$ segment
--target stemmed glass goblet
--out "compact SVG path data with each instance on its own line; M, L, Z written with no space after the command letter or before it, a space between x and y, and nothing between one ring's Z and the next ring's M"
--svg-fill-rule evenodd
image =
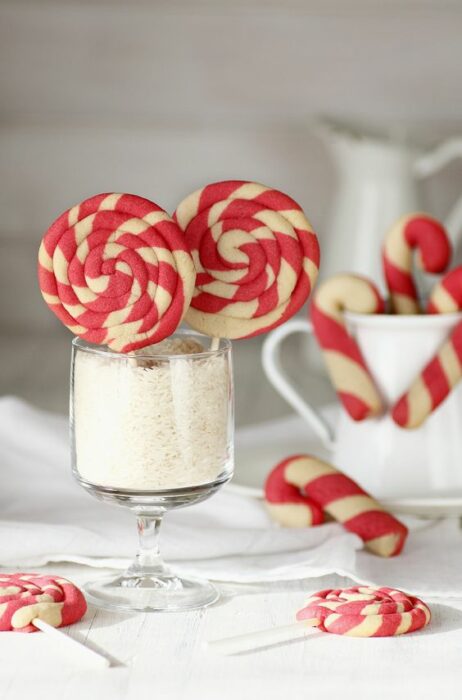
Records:
M134 561L125 572L101 578L87 584L85 590L89 601L101 607L114 610L172 611L202 607L213 603L219 597L215 587L209 582L178 576L163 563L159 550L159 530L164 514L170 510L191 505L208 498L231 478L233 467L233 389L231 343L223 338L213 346L209 337L195 332L179 330L166 341L130 354L119 354L76 338L73 342L70 407L73 474L78 481L93 497L128 508L136 515L140 547Z

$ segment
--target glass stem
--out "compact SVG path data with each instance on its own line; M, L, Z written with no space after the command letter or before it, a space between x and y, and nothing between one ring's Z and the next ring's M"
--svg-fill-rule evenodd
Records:
M146 515L137 515L137 525L139 540L139 545L137 554L135 560L129 570L132 573L157 573L166 572L166 568L160 556L159 541L159 532L163 517L163 512Z

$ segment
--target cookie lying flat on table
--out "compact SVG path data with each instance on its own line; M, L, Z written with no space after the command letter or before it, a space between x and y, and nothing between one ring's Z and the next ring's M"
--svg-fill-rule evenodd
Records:
M428 606L419 599L404 592L388 587L357 586L352 588L320 591L310 596L304 607L297 614L297 621L311 620L315 619L319 621L319 629L325 632L353 637L374 637L397 636L419 630L429 623L431 616Z
M90 198L64 212L48 229L40 246L38 273L40 288L45 301L56 316L76 335L93 343L106 344L116 352L129 352L159 342L174 332L188 309L195 282L195 269L185 238L178 226L162 208L147 199L131 194L104 193Z
M0 574L0 631L36 632L37 628L31 623L36 617L54 627L60 627L72 624L81 619L87 610L86 602L82 593L73 583L63 578L37 574L15 573L13 574Z
M400 554L408 533L408 529L351 479L331 465L310 455L295 455L284 460L271 471L265 483L265 497L268 510L271 516L282 525L288 527L301 527L316 524L320 521L319 511L323 511L340 523L349 531L359 535L368 550L380 556L388 557ZM287 490L287 485L295 487L297 492Z
M209 642L208 648L220 654L229 655L265 648L271 645L298 639L303 639L310 635L314 628L323 632L350 637L372 638L377 637L393 637L417 631L428 625L431 619L430 609L422 600L396 589L386 587L364 586L357 586L349 588L332 590L328 589L311 594L306 604L296 615L297 622L280 627L276 627Z

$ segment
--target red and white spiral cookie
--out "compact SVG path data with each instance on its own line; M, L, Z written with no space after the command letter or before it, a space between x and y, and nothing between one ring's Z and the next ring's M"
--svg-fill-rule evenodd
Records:
M47 231L40 246L38 274L40 287L45 301L60 320L75 334L91 342L107 345L115 351L128 352L161 341L175 331L186 312L194 289L195 268L184 237L178 226L164 210L154 203L137 195L112 193L96 195L73 207L61 215Z
M0 631L36 632L37 628L32 623L33 618L38 618L55 627L67 626L81 619L85 613L87 608L85 599L81 591L67 579L45 575L18 573L12 574L0 574Z
M185 320L194 328L212 336L235 338L251 337L265 332L281 324L297 312L309 297L318 273L319 263L319 248L317 238L299 205L285 194L257 183L242 181L225 181L210 184L186 197L177 207L174 217L185 235L193 256L197 274L195 292Z
M323 351L323 357L332 383L345 409L353 420L359 421L380 413L382 409L382 400L371 376L361 352L356 342L347 331L343 314L345 310L366 314L376 314L384 312L384 303L378 290L373 283L364 277L351 274L341 274L331 277L316 288L311 307L311 317L314 333Z
M354 637L375 637L396 636L416 631L424 627L430 622L431 614L427 605L419 599L396 589L384 587L358 586L345 589L319 591L311 596L304 607L296 615L298 621L319 619L320 623L318 629L330 633Z
M453 329L450 336L437 353L419 374L410 387L399 399L392 408L392 418L401 427L411 429L419 427L426 419L446 398L462 377L462 322ZM448 273L440 282L435 285L428 302L427 311L431 314L442 314L462 311L462 265Z
M435 219L424 213L412 213L401 218L391 227L386 236L383 251L383 265L386 282L389 290L392 309L397 314L415 314L420 312L418 294L412 273L414 248L420 251L418 261L423 270L430 273L439 273L444 271L450 262L451 254L451 245L444 227Z
M387 557L400 554L408 533L407 528L351 479L331 465L310 455L295 455L284 460L273 469L268 478L265 487L265 494L270 514L277 522L288 527L302 527L316 522L308 523L309 517L301 517L301 507L320 509L342 524L347 530L356 534L362 539L367 549L377 555ZM299 493L288 492L287 485L295 487ZM290 493L294 494L294 500L290 502ZM300 495L305 498L301 503Z

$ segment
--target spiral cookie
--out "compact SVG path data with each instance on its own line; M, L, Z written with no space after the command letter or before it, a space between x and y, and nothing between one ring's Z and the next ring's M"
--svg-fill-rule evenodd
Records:
M446 398L462 377L462 321L454 329L449 338L442 346L435 357L428 363L409 388L392 407L392 418L401 427L411 429L419 427L426 419Z
M79 620L85 613L87 608L85 598L79 589L67 579L35 574L14 573L16 574L0 574L0 631L34 632L38 629L31 623L34 618L38 618L55 627L67 626Z
M194 265L183 235L176 223L160 207L146 199L130 194L99 194L64 212L49 228L40 246L38 271L40 288L45 301L60 320L75 334L91 342L107 345L115 351L129 352L162 340L174 332L188 308L194 287L195 274Z
M310 455L295 455L284 460L271 471L265 486L265 497L270 515L282 525L289 527L301 527L322 522L318 511L323 511L342 524L347 530L356 534L362 539L367 549L377 555L387 557L399 554L403 547L408 533L407 528L389 513L351 479L332 466ZM291 486L295 490L288 490L287 485Z
M346 328L343 314L345 310L366 314L383 313L384 303L375 285L364 277L350 274L341 274L332 277L320 285L315 292L311 308L311 318L315 335L323 351L323 356L329 376L342 404L352 419L358 421L380 413L382 409L382 401L357 343L349 334Z
M317 238L299 205L285 194L257 183L242 181L225 181L208 185L185 198L179 205L174 216L185 235L193 256L197 274L195 292L185 320L194 328L212 336L238 338L255 336L274 328L288 319L302 306L309 296L317 276L319 264L319 248Z
M427 605L419 599L396 589L385 587L360 586L344 589L319 591L309 598L304 608L297 613L297 621L319 619L319 629L325 632L353 637L373 637L396 636L416 631L424 627L430 622L431 614Z
M419 263L423 270L430 273L438 273L444 271L449 263L451 255L451 246L446 231L440 223L426 214L420 213L413 213L400 218L387 233L383 250L383 265L386 282L389 290L391 303L393 311L400 314L414 314L419 313L418 293L412 276L412 265L413 249L419 249Z

